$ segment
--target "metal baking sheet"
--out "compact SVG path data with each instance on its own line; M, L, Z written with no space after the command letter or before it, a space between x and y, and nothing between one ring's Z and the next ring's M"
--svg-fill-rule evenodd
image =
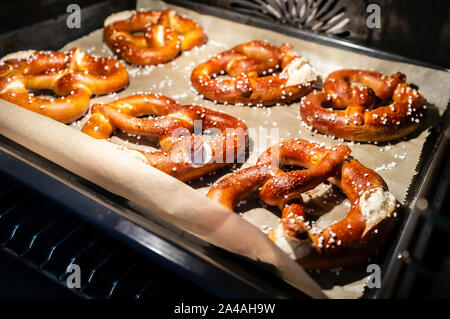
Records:
M72 208L77 213L107 229L131 243L139 244L148 250L158 250L150 245L142 245L142 241L148 241L148 234L140 233L144 236L133 236L137 231L125 231L112 222L122 215L116 210L112 210L111 205L120 210L127 209L134 211L137 218L132 224L139 225L139 208L122 206L120 197L110 194L105 194L105 191L48 161L37 161L38 156L29 151L6 139L1 139L2 155L2 168L33 187L32 179L27 178L27 174L20 176L29 169L30 173L34 169L47 176L46 184L52 181L60 183L54 191L57 195L57 189L65 185L74 191L71 196L74 196L72 201L67 201L66 205ZM151 222L157 225L165 224L165 231L155 232L157 238L176 243L180 245L182 250L192 251L208 264L217 264L221 253L228 255L219 263L225 267L220 270L241 278L247 287L263 286L267 289L268 287L262 283L256 284L259 278L252 278L253 267L260 267L251 262L243 267L244 273L239 273L239 267L233 267L233 262L226 262L237 258L192 236L192 240L199 241L200 245L184 245L185 238L190 236L171 225L160 220ZM425 156L421 161L421 168L410 189L407 201L411 202L421 194L426 184L433 174L432 163L440 160L439 155L446 139L442 137L443 132L448 129L448 120L444 126L437 126L429 136L424 149L433 149L435 152L424 152ZM407 245L408 234L414 229L414 219L418 217L413 208L412 212L404 212L406 216L403 223L400 227L400 234L390 251L386 253L383 269L383 287L387 287L401 265L402 260L397 257ZM272 296L291 296L300 294L294 293L279 280L275 279L269 286ZM308 40L314 41L348 49L348 43L332 40L311 34L307 34ZM85 199L87 191L90 195L89 197L105 210L105 215L97 214L98 209L85 207L81 204ZM195 272L202 268L200 266L188 267L188 262L182 258L175 259L173 264L190 269ZM388 289L383 289L366 295L366 297L377 296L385 297L389 295ZM392 57L381 52L371 51L371 55L391 59ZM169 260L174 259L171 255L173 248L165 250L162 255ZM200 11L204 10L211 11L212 7L195 5L195 10ZM54 196L48 188L45 192L49 195L62 202L63 200ZM394 57L399 61L411 63L414 61ZM224 17L225 12L215 11L215 13ZM361 48L351 47L351 49L360 52ZM17 165L22 167L18 170L12 168ZM289 33L287 29L277 31ZM181 3L187 7L193 4ZM291 295L286 292L282 293L279 291L290 291ZM277 285L284 287L277 290ZM275 26L267 25L273 29ZM237 13L235 18L240 18ZM29 168L24 169L28 164Z

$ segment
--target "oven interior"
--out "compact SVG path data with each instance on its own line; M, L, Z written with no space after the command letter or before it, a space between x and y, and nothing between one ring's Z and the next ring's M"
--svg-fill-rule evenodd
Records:
M155 299L190 297L212 298L219 297L306 297L262 270L255 270L254 280L242 279L252 271L230 276L226 267L212 266L205 260L155 234L155 242L159 240L166 253L149 252L119 234L74 213L70 204L61 202L45 191L40 191L32 181L39 179L33 169L21 166L5 153L0 158L0 258L5 261L0 267L0 297L57 297ZM244 0L182 1L169 2L203 10L207 13L231 17L237 21L253 24L275 24L279 29L294 27L319 42L325 38L331 41L343 41L346 45L358 47L367 54L396 57L441 69L450 69L450 2L396 1L370 1L379 5L385 17L379 30L364 27L366 20L364 11L369 1L326 0L284 1L282 6L277 0ZM367 298L396 297L400 298L419 297L450 298L450 217L449 213L450 153L448 127L449 117L448 110L440 127L448 134L437 131L433 134L445 144L441 149L440 158L431 169L436 172L426 185L427 204L410 233L401 268L392 275L393 281L379 293L367 294ZM8 0L0 2L0 56L23 49L57 49L69 42L101 27L104 19L114 12L135 8L135 1L117 0L76 1L81 6L83 28L60 33L67 16L66 7L74 1L64 0L15 1ZM76 263L83 269L81 289L67 289L67 267ZM232 263L252 270L252 262L238 258L217 248L214 252L223 258L223 264ZM1 142L12 149L21 147L3 138ZM434 152L433 145L427 151Z

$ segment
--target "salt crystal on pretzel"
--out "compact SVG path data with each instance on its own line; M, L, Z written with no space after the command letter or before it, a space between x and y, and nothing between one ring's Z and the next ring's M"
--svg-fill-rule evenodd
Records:
M0 98L25 108L65 123L75 120L85 114L89 106L90 97L94 94L107 94L121 89L128 84L128 74L124 66L113 59L86 55L77 48L73 48L67 53L52 51L22 51L10 54L3 58L0 64ZM48 99L36 96L28 90L42 90L45 89L52 90L58 97Z
M128 134L157 137L162 150L153 152L143 152L143 156L150 165L170 175L183 181L188 181L215 171L227 165L235 162L248 145L247 127L244 122L232 116L195 105L180 105L175 101L161 95L151 94L136 94L105 104L94 104L91 109L92 115L82 128L82 132L98 139L108 139L117 127ZM196 129L193 125L201 123L202 130L221 131L219 135L191 135ZM155 118L139 118L145 115L155 115Z
M260 156L256 165L243 169L225 177L214 185L206 195L232 211L238 202L255 192L264 203L273 206L278 206L282 213L279 226L268 235L281 249L307 269L318 269L333 268L350 265L364 261L374 253L386 240L395 225L396 200L388 190L384 180L374 171L369 169L350 156L350 149L343 144L328 148L301 139L287 140L270 148ZM326 180L331 181L343 190L350 203L349 211L343 219L323 228L317 227L312 220L308 220L309 211L303 208L302 193L314 188ZM279 169L286 165L301 166L308 169L285 172Z
M348 140L364 142L385 142L401 138L413 132L424 122L425 106L426 101L416 90L411 88L406 82L406 76L399 72L389 76L373 71L345 69L333 72L324 80L324 91L315 91L309 94L301 101L300 112L303 121L322 133Z
M307 60L301 57L293 51L292 45L286 43L279 47L274 46L266 42L260 41L253 41L248 43L238 45L227 51L221 53L194 68L191 74L191 82L195 90L208 99L224 103L255 105L276 105L290 103L300 98L311 91L317 77ZM218 75L227 74L228 78L218 77Z
M187 51L195 47L202 45L206 40L206 36L201 26L189 19L176 13L174 10L168 10L158 11L154 10L148 11L143 10L135 11L125 11L114 14L108 17L104 23L104 40L113 52L128 62L139 65L159 65L171 61L183 51ZM136 35L132 33L142 31L144 35Z

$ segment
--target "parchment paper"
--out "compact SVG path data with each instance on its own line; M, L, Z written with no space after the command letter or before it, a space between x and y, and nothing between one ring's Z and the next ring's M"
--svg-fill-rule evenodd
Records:
M295 263L276 247L263 233L278 223L277 211L260 205L257 200L251 199L241 204L238 210L244 218L231 213L203 196L211 183L230 171L225 170L186 185L129 156L109 143L93 139L77 131L86 120L87 116L70 127L0 100L0 133L81 176L140 205L213 244L238 254L275 265L284 280L313 297L350 298L356 298L362 295L367 274L362 266L311 274L321 288ZM332 71L341 68L355 68L372 69L389 74L399 71L406 74L409 82L418 86L434 112L442 114L449 100L450 73L402 63L385 61L301 40L270 31L244 25L205 15L158 1L138 1L138 8L159 9L173 7L179 12L184 13L202 25L208 36L208 44L184 53L171 63L143 68L127 65L130 76L130 86L118 93L92 99L91 103L109 101L139 92L159 93L175 99L183 104L198 104L214 109L221 110L245 120L249 128L253 129L250 139L250 158L242 167L250 166L267 147L277 142L277 128L279 139L303 138L331 145L342 142L310 131L299 118L297 103L266 108L215 104L196 95L191 88L189 79L192 68L204 60L237 44L253 40L267 40L277 46L289 41L300 54L308 58L315 69L323 78ZM368 167L375 169L380 173L399 202L404 201L418 162L428 131L425 129L399 142L380 145L349 143L355 157ZM323 185L308 194L305 199L318 213L329 212L317 222L325 224L340 218L347 212L345 200L339 191L328 185ZM76 46L91 54L103 56L113 56L102 40L102 30L98 30L65 46L63 50ZM143 148L156 146L148 140L118 133L112 140L134 148ZM431 116L428 125L433 124L437 117ZM268 137L263 136L266 130Z

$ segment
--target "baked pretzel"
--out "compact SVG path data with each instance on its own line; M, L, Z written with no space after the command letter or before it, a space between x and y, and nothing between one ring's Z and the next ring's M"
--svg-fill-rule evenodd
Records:
M186 51L203 44L206 40L206 36L201 26L193 21L178 14L172 10L165 10L163 11L126 11L113 15L105 20L104 27L104 39L113 52L128 62L139 65L153 65L167 62L172 60L182 51ZM133 35L133 32L144 32L144 35Z
M279 103L289 103L298 99L311 91L316 79L316 75L307 61L292 51L293 47L287 43L277 47L262 41L254 41L238 45L229 50L219 54L194 68L191 75L191 81L194 88L208 99L223 103L261 105L273 105ZM225 73L232 77L228 79L217 76Z
M243 156L248 142L247 127L244 122L232 116L195 105L179 105L173 100L163 96L151 94L137 94L117 100L107 104L94 104L91 109L92 115L82 128L82 132L98 139L108 139L115 129L119 128L125 132L136 135L157 137L162 151L150 152L143 152L145 162L166 173L183 181L189 181L219 169L230 163L234 163L239 156ZM201 129L217 134L208 136L190 135L200 127L196 126L201 124ZM156 118L138 118L145 115L154 115Z
M0 63L0 98L56 120L65 123L75 120L85 114L89 106L90 97L94 94L104 94L120 90L128 84L128 74L126 68L120 63L113 59L86 55L77 48L73 48L67 53L52 51L40 51L20 52L4 57ZM48 99L36 96L28 90L50 90L60 97L56 97Z
M364 142L382 142L394 140L405 136L417 129L422 123L424 118L425 100L419 93L405 82L406 76L400 72L389 76L384 75L378 72L358 70L341 70L331 73L324 82L324 91L313 91L301 101L300 111L303 121L320 132L348 140Z
M269 149L259 157L257 164L227 176L212 187L207 196L231 210L242 200L254 192L258 192L259 198L268 205L277 206L283 213L277 230L269 233L269 237L283 250L307 269L319 269L340 267L360 262L367 258L380 247L393 227L396 202L382 178L375 172L349 156L351 150L346 146L342 145L329 148L300 139L296 139L283 142ZM339 186L350 201L350 210L345 218L321 230L308 220L303 207L301 194L316 187L328 179ZM300 166L307 169L284 172L281 168L287 165ZM301 240L306 235L309 240Z

